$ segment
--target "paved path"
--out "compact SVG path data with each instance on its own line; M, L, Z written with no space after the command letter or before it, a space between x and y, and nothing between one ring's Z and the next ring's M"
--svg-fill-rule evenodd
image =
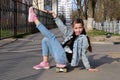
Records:
M55 63L52 57L50 55L50 59L51 69L47 70L34 70L33 71L32 66L37 64L42 60L41 49L41 39L44 37L39 33L35 33L37 34L30 35L25 38L21 39L9 39L1 40L0 43L0 80L119 80L120 78L120 44L109 44L94 42L92 43L93 49L93 53L88 53L89 58L90 62L93 67L97 67L99 70L99 72L88 72L88 71L84 69L76 68L73 70L71 70L67 73L56 73L55 70ZM56 29L52 29L51 31L55 33L60 41L62 40L61 36L63 35Z

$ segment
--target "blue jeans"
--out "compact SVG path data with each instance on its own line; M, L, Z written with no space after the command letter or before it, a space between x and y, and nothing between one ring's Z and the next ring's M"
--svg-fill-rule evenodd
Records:
M55 60L56 63L59 64L65 64L66 65L68 61L67 62L66 54L64 50L64 49L60 43L57 39L55 35L48 30L41 22L38 26L37 24L38 31L39 30L44 37L45 35L45 38L43 38L42 43L42 52L43 56L48 56L49 53L51 53L51 54Z

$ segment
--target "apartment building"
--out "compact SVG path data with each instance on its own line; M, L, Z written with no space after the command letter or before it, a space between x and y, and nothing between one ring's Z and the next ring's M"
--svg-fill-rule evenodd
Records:
M33 2L33 6L41 10L46 10L55 11L57 14L58 10L58 0L34 0Z
M61 14L65 16L67 22L68 21L70 20L70 16L72 12L72 0L33 0L33 5L37 8L43 10L50 10L55 11L59 16Z
M66 20L70 19L70 15L72 12L72 0L58 0L58 15L63 14L65 16Z

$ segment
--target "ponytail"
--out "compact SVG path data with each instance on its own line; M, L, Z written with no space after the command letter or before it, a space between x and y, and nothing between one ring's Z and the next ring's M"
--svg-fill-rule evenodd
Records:
M89 46L88 47L88 51L91 52L92 52L92 48L90 40L88 36L87 37Z

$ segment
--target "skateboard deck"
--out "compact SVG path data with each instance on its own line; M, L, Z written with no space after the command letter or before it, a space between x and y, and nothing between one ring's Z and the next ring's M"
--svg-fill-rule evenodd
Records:
M67 68L65 67L66 68L62 68L56 67L56 72L65 72L66 73L67 72Z

